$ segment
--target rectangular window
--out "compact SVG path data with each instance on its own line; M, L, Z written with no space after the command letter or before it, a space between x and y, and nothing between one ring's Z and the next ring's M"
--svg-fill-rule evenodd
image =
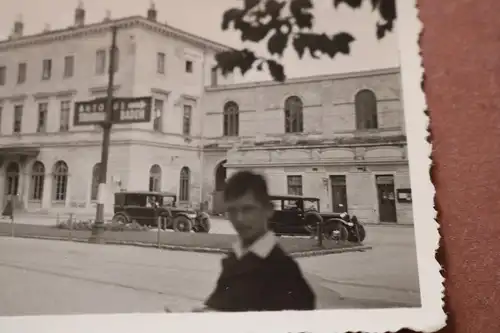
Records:
M106 59L106 51L103 49L101 49L96 51L96 73L97 75L101 75L105 73Z
M192 73L193 71L193 62L189 60L188 59L185 63L185 69L186 73Z
M17 83L20 84L24 83L26 81L27 69L27 63L19 63L18 66L18 72Z
M153 127L154 131L161 132L162 130L162 120L164 104L164 101L160 99L155 99L154 102L154 114Z
M302 190L302 176L300 175L289 175L291 176L287 176L287 190L289 195L295 195L302 196L303 191Z
M6 78L7 70L6 66L0 66L0 85L5 85L6 83Z
M191 122L192 110L192 106L190 105L184 105L183 120L183 135L188 136L191 134Z
M51 78L52 70L52 59L45 59L43 60L42 69L42 80L48 80Z
M74 73L74 56L70 55L71 56L65 56L64 61L64 68L63 77L66 78L73 77Z
M216 68L212 68L211 71L211 86L216 87L218 84L218 73Z
M37 131L38 133L42 133L46 132L47 115L48 109L48 102L38 103L38 116Z
M157 54L157 73L160 74L165 74L165 60L166 58L165 53L159 52Z
M23 109L23 105L15 105L14 108L14 112L13 129L13 133L21 133L22 127Z
M71 102L69 101L61 101L60 108L60 122L59 131L61 132L65 132L69 131L70 120L70 116Z

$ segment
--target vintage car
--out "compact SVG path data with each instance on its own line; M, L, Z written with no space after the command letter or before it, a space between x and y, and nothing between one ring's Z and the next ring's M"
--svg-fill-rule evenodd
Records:
M326 239L331 239L354 242L361 242L365 239L366 233L365 229L355 216L351 216L346 212L341 213L331 212L320 212L320 200L314 197L310 197L286 195L272 195L271 200L274 206L274 213L269 222L269 228L274 231L277 235L317 235L318 222L322 223L323 235Z
M210 224L209 215L204 212L197 212L194 210L177 207L176 202L176 194L167 192L150 192L142 191L128 192L124 191L115 193L114 198L114 211L113 222L126 224L135 221L139 224L154 227L158 226L158 217L160 220L160 227L163 229L171 229L182 232L189 232L191 231L207 233L210 229Z

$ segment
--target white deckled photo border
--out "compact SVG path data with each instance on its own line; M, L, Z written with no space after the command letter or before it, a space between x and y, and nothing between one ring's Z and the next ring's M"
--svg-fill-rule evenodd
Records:
M397 6L398 16L397 23L403 96L413 201L414 227L416 239L419 280L422 306L418 308L403 308L360 310L353 309L331 310L319 310L307 312L245 313L209 313L195 314L183 313L161 314L133 314L13 317L0 319L0 329L3 333L18 332L48 332L52 333L105 332L182 332L189 333L212 330L218 333L257 332L287 333L292 332L381 332L394 332L406 327L416 331L433 332L443 327L446 321L446 315L443 309L444 279L440 272L441 267L434 257L439 245L439 235L434 206L435 190L430 177L431 155L431 145L426 141L429 118L423 113L426 108L425 96L421 88L423 73L418 41L422 26L417 14L416 0L398 1Z

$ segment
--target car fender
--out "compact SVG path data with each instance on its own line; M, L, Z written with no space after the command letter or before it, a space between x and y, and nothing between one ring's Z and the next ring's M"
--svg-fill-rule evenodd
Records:
M199 220L206 219L210 219L209 213L208 215L206 212L200 212L197 217L197 219L201 219Z
M128 223L132 222L132 220L129 214L124 211L116 213L115 213L112 218L113 220L115 217L116 216L120 216L120 215L125 217L130 222Z
M304 218L305 221L312 218L317 222L323 222L323 218L318 212L314 211L310 211L310 212L305 213Z
M173 216L174 219L180 216L182 216L190 220L191 221L195 220L191 218L187 215L189 214L184 212L180 212L174 215Z
M349 225L350 223L342 219L338 218L332 218L325 221L325 226L330 226L335 224L339 224L343 225L348 228L352 226Z

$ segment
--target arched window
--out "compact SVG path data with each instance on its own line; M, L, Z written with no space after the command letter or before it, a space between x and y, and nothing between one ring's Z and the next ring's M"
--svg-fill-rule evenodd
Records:
M149 191L156 192L162 191L161 190L161 181L162 171L160 166L156 164L150 168L149 175Z
M62 202L66 200L67 191L68 177L68 168L67 164L63 161L58 161L54 166L53 172L52 195L52 201L58 201Z
M223 117L223 132L224 136L239 136L239 106L235 102L231 101L224 104Z
M285 116L285 133L298 133L303 132L303 104L300 98L296 96L292 96L287 98L285 102L284 108Z
M43 193L45 176L45 168L43 162L37 161L32 165L31 177L31 181L30 200L37 201L41 201L43 197Z
M355 97L355 108L356 126L358 130L370 129L374 129L378 128L377 109L377 101L376 96L373 91L365 89L358 92Z
M100 173L100 163L96 163L93 168L92 171L91 193L91 201L96 201L98 198L99 183Z
M189 201L190 180L190 171L188 167L184 167L181 169L180 176L179 199L179 201Z

